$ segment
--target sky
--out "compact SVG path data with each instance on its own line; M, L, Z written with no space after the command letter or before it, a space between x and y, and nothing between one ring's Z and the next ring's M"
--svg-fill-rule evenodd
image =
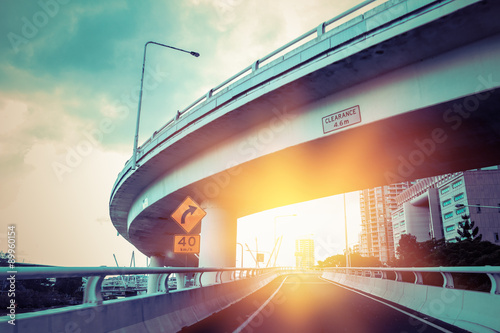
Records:
M260 0L108 1L47 0L33 1L0 1L0 196L0 250L6 252L8 226L16 226L16 260L39 264L73 266L115 266L114 253L120 266L128 266L134 249L137 266L144 266L147 260L115 231L109 217L108 205L111 189L117 176L132 153L144 44L150 40L201 53L199 58L154 45L148 47L139 143L143 142L180 110L186 107L209 90L255 61L323 22L362 2L357 0L264 1ZM294 232L323 236L316 241L323 244L317 255L322 258L342 248L339 232L339 198L331 197L242 218L239 223L243 229L248 220L266 218L273 220L276 215L297 214L295 218L278 218L279 229L287 223ZM350 193L348 200L350 242L356 242L359 229L359 197ZM259 233L263 249L267 247L264 227ZM314 226L304 231L300 225Z
M238 220L238 234L237 241L243 248L243 266L250 267L255 267L255 255L257 251L264 254L264 262L258 265L263 268L269 263L271 267L277 252L276 266L295 266L295 239L313 239L315 247L314 255L315 261L323 260L332 255L344 253L346 247L345 228L347 224L348 243L350 248L358 242L358 235L361 230L360 206L359 201L359 192L345 193L345 212L344 208L344 195L337 195L282 207L244 217ZM241 267L241 247L237 245L236 267ZM281 236L282 238L273 254L275 240ZM273 229L276 224L276 233Z

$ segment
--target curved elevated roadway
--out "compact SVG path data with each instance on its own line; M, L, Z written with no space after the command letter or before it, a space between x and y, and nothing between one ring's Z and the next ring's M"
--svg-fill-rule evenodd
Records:
M338 26L333 19L318 26L297 39L254 63L227 81L211 90L159 130L139 149L136 169L129 160L116 180L110 199L110 217L119 233L146 255L154 257L154 265L197 265L195 256L177 256L172 253L173 235L184 232L169 216L188 194L203 206L208 214L193 232L201 232L200 266L233 266L235 261L236 218L275 207L389 183L491 165L500 164L500 95L498 89L500 85L500 3L496 1L456 0L391 0Z

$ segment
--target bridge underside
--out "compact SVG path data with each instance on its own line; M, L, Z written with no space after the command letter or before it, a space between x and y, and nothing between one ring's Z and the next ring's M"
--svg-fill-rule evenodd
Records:
M244 215L292 203L408 180L412 180L447 173L500 164L500 91L490 92L488 99L481 102L477 110L467 115L467 120L456 113L452 115L448 112L458 105L463 105L464 100L472 101L477 99L473 96L469 99L461 99L415 111L320 139L283 150L261 159L257 159L241 166L239 175L231 176L224 191L220 191L218 199L235 207L249 207L239 211ZM453 122L446 123L444 114L449 121L453 118Z
M162 199L155 207L155 217L149 211L134 222L129 231L133 241L140 241L136 237L146 236L150 242L137 242L143 244L142 251L150 253L163 246L168 252L171 234L179 233L179 227L173 223L165 223L180 200L189 195L200 200L213 200L223 207L235 211L238 217L281 206L342 193L408 180L500 164L500 91L492 90L417 110L292 147L243 164L198 182ZM150 233L160 236L154 243ZM451 110L463 110L462 115Z
M396 34L389 38L383 37L390 27L372 36L365 36L348 48L341 45L319 61L342 54L339 59L285 84L266 84L250 92L260 96L228 111L221 107L211 112L206 123L191 133L188 126L206 121L201 117L185 125L186 134L139 167L119 189L110 203L112 220L120 233L146 255L169 255L164 265L197 265L195 256L176 256L171 253L174 235L184 232L169 216L188 194L199 202L209 202L225 209L235 218L285 205L401 181L500 164L500 103L498 59L500 52L500 25L496 13L500 12L500 2L478 3L407 31L396 26ZM345 108L360 104L362 122L346 130L327 134L309 133L309 118L314 116L321 126L321 118L332 112L340 111L345 103ZM349 96L350 89L408 67L413 67L405 75L409 82L413 74L425 77L414 80L416 97L410 94L376 92L377 84ZM219 170L208 163L202 163L206 155L213 154L207 160L227 165L231 159L223 145L239 136L248 149L250 134L246 139L242 133L251 127L259 140L250 144L253 150L234 149L236 166ZM288 111L296 120L282 132L265 137L265 130L273 120L273 109ZM308 111L309 105L328 99L335 94L330 111ZM430 76L425 78L426 73L445 68L447 62L455 63L455 69L441 73L444 79ZM434 61L442 55L468 45L469 49L440 61ZM184 168L190 164L204 165L204 170ZM150 202L146 209L139 207L142 200L149 197ZM293 143L289 147L273 148L284 141ZM298 68L284 74L284 80L293 75ZM181 185L181 180L192 179L190 185ZM465 70L460 69L468 62L473 63ZM490 38L491 42L477 42ZM200 226L191 232L200 232ZM364 95L371 95L374 101ZM347 102L339 102L343 97Z

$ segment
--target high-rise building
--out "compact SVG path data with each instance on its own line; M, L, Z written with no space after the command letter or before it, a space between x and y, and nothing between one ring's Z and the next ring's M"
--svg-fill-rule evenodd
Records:
M363 190L360 194L361 217L362 223L362 230L359 236L359 251L362 256L372 256L377 258L384 263L395 256L392 223L392 213L397 207L395 198L406 189L410 187L409 181L395 184Z
M308 268L313 267L315 263L314 250L314 239L297 239L295 242L295 247L296 267L304 268Z
M393 226L393 236L396 249L402 234L410 234L416 236L418 243L432 238L439 239L443 238L441 216L441 210L439 206L439 199L438 188L440 183L445 182L457 174L448 174L444 175L432 177L419 180L409 188L396 197L397 208L393 212L392 220Z
M411 234L417 237L417 241L421 242L432 238L439 239L443 238L447 241L454 241L457 236L458 223L462 221L462 215L470 215L470 221L474 221L483 239L495 243L500 243L500 169L496 166L479 170L472 170L423 179L399 195L396 199L398 206L393 215L394 243L398 244L402 234Z

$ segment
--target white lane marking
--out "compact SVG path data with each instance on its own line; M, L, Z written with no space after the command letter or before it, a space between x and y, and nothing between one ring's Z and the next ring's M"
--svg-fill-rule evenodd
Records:
M329 280L319 277L321 279L325 281L350 291L354 292L371 299L383 304L387 306L403 313L406 315L421 321L430 326L442 331L442 332L453 333L453 332L439 326L435 324L424 319L414 315L408 312L391 305L382 301L362 293L339 284Z
M275 292L254 312L251 316L236 329L232 332L235 333L239 333L250 324L250 323L267 305L278 292L281 288L289 276L287 276L282 282Z

